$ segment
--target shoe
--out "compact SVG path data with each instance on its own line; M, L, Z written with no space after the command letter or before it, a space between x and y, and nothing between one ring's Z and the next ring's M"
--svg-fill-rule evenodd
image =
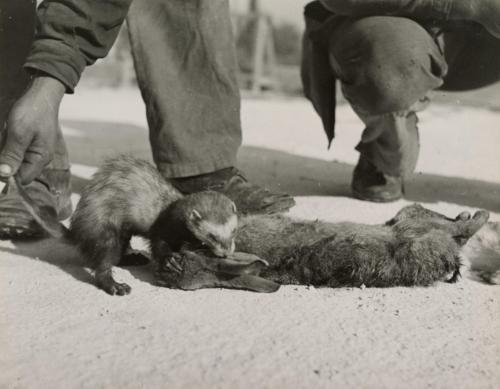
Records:
M26 193L39 208L40 212L43 216L61 221L69 217L72 213L71 198L70 171L66 170L46 169L42 174L42 176L24 187ZM33 239L47 237L47 233L33 218L24 205L16 188L6 186L0 195L0 240L23 239Z
M401 176L391 176L378 171L376 167L367 159L361 156L354 170L351 187L353 196L358 199L363 200L382 203L395 201L402 198L404 192L403 187L403 180Z
M170 179L173 183L182 193L187 194L197 192L204 190L213 190L224 194L235 202L237 209L240 214L272 214L286 212L295 205L295 200L290 195L282 193L274 193L267 189L250 183L248 181L241 171L233 167L228 167L212 173L189 177Z

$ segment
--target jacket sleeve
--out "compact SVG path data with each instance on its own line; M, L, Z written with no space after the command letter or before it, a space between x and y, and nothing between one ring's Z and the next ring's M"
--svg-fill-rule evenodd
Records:
M358 17L375 15L398 16L405 16L410 18L446 20L450 19L458 5L463 5L457 3L466 3L470 0L320 0L323 5L332 12L341 15Z
M40 6L37 12L38 20L33 46L24 67L29 71L40 71L61 81L66 87L68 93L72 93L85 67L92 64L98 59L106 56L113 44L126 17L131 0L45 0Z
M313 1L306 6L304 11L305 23L305 30L302 41L301 79L305 96L310 100L315 110L321 118L324 130L327 136L329 148L334 137L335 129L336 91L336 78L329 62L328 46L328 42L325 38L328 34L328 30L331 26L336 24L337 17L323 7L319 1Z

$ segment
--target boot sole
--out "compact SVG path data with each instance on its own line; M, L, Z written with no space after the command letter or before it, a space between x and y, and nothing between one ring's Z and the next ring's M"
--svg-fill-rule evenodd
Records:
M378 203L386 203L393 202L399 200L403 198L403 194L396 195L389 197L377 197L366 195L354 189L351 189L352 195L355 198L360 200L373 202Z

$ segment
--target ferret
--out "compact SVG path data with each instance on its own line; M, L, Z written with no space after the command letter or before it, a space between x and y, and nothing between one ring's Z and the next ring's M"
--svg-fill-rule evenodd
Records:
M139 235L151 241L152 260L162 266L168 264L169 258L164 258L184 244L203 245L212 250L213 254L220 257L231 254L234 250L234 234L237 224L237 211L234 202L224 195L213 191L205 191L184 196L169 181L164 179L153 165L146 161L129 156L123 155L106 160L94 175L88 185L84 187L80 200L71 218L69 230L65 228L60 222L40 213L40 209L31 200L17 180L13 180L27 209L44 230L50 235L57 238L64 237L77 247L94 270L97 286L112 295L126 295L132 290L128 284L115 282L112 273L112 267L118 264L128 248L132 235Z

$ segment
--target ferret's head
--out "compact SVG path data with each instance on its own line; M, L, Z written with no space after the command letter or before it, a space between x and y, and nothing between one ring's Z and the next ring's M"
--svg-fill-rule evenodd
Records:
M234 202L224 195L220 193L212 191L203 191L191 195L189 200L190 206L187 207L188 215L187 227L200 242L211 250L213 254L219 257L225 257L233 253L235 249L235 236L238 224L237 210Z

